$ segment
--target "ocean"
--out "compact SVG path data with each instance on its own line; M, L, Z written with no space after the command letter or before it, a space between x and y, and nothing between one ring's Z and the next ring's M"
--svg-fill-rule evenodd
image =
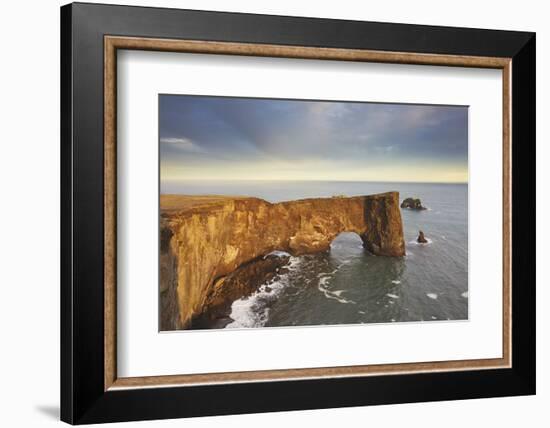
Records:
M364 249L360 237L353 233L342 233L333 241L329 252L291 257L288 271L269 283L263 285L252 295L233 302L230 317L234 320L225 328L243 328L425 321L468 320L468 184L386 183L372 182L273 181L189 181L185 182L163 182L161 192L190 195L207 194L252 196L275 202L315 197L347 196L366 195L398 190L401 200L410 197L420 198L427 210L420 211L402 210L407 255L402 258L374 256ZM426 245L415 243L420 229L429 241Z

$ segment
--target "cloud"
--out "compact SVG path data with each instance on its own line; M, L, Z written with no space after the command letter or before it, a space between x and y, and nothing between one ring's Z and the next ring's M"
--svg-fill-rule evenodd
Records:
M193 167L203 171L210 168L221 174L238 164L240 169L260 165L271 165L290 177L295 176L294 171L304 174L310 169L338 170L343 174L350 170L361 169L378 170L385 168L389 169L420 163L425 168L443 174L442 165L460 165L463 170L467 170L468 145L468 109L464 106L449 106L356 102L310 101L275 99L172 95L163 95L160 99L159 123L161 140L160 152L163 164L179 171Z
M165 137L160 140L161 144L169 145L177 150L185 152L198 153L205 153L204 149L190 139L188 138L183 138L171 137L169 138Z

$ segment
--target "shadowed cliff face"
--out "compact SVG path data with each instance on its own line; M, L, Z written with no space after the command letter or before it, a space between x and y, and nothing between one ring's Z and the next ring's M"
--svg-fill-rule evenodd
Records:
M342 232L356 232L362 239L365 247L374 254L386 256L404 256L405 250L398 192L355 197L339 197L298 200L273 204L257 198L161 195L161 309L161 330L188 328L194 316L202 313L205 303L214 290L214 284L224 284L220 280L245 263L276 250L285 251L293 255L299 255L328 250L333 239Z

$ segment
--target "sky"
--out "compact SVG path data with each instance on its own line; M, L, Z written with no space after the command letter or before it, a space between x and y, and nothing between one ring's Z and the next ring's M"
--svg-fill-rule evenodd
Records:
M436 182L467 182L468 170L468 108L464 106L450 106L353 102L315 101L175 95L159 95L159 124L161 181L199 180L303 180L348 181Z

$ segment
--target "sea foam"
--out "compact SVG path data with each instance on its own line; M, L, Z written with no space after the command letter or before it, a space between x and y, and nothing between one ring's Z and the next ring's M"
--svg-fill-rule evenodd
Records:
M328 285L330 282L331 276L324 276L319 279L318 286L318 290L322 292L328 300L329 299L335 300L340 303L347 304L357 304L352 300L341 297L341 295L345 290L338 290L332 291L328 289Z
M252 295L237 300L232 303L230 317L233 321L224 328L248 328L263 327L268 320L269 316L270 304L277 300L278 296L289 283L289 273L280 275L278 279L263 285ZM292 271L296 270L300 262L300 258L291 256L288 266L288 270Z
M428 245L433 243L433 240L429 238L424 238L428 241L425 243L420 243L415 239L408 242L408 244L422 246Z

